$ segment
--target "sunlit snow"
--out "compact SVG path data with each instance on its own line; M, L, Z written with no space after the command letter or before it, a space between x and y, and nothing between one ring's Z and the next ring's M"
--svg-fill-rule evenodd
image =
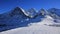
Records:
M54 24L53 20L54 19L49 16L45 16L48 18L44 18L44 20L40 22L36 23L30 23L32 24L27 27L18 28L6 31L2 32L0 32L0 34L60 34L60 27L48 26L49 25L53 24L52 25ZM45 24L47 25L44 25ZM56 23L56 25L57 25L57 24Z

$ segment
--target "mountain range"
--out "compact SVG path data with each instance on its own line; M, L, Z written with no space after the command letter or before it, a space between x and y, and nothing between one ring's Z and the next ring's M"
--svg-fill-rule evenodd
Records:
M14 8L13 10L6 12L2 14L0 14L0 31L3 31L16 28L20 27L24 27L29 25L28 24L33 23L37 22L35 23L43 21L44 17L45 19L47 14L48 15L51 16L54 20L55 23L60 23L60 16L59 12L60 14L60 9L53 8L46 10L42 8L43 9L40 9L37 13L36 10L33 8L32 8L26 11L23 9L19 7Z

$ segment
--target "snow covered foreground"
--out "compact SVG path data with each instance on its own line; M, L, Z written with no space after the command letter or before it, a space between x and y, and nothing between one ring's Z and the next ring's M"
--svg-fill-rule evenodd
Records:
M50 26L47 25L53 25L54 24L58 25L60 23L57 24L53 22L53 18L49 17L51 16L45 16L48 18L43 19L43 21L36 23L29 24L29 26L27 27L18 28L6 31L2 32L0 32L0 34L60 34L60 27Z

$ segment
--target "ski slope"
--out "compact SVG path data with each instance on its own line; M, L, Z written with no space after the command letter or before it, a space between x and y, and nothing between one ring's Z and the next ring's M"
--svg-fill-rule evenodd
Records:
M52 17L48 16L45 17L47 18L44 18L41 22L28 24L28 27L26 27L18 28L6 31L2 32L0 32L0 34L60 34L60 27L52 26L52 25L56 24L54 25L60 25L59 23L56 23L52 20L54 20ZM49 26L50 24L51 26Z

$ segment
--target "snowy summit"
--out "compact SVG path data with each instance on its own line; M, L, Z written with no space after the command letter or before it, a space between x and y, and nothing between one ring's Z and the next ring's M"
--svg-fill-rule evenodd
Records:
M40 9L37 13L36 10L33 8L32 8L26 11L24 9L17 7L12 10L6 13L0 14L0 34L21 34L19 33L24 34L60 34L60 15L59 12L60 14L60 9L52 8L47 10L43 9Z

